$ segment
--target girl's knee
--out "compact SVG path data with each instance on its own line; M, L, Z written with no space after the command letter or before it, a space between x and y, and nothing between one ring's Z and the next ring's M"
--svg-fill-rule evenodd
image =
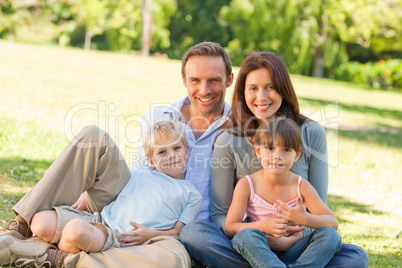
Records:
M242 230L235 235L232 240L232 243L246 244L251 242L252 244L254 239L261 239L265 241L266 241L266 237L265 236L259 229L253 228L247 228Z
M32 219L30 227L33 233L39 237L40 237L46 241L50 242L53 238L56 230L57 222L57 215L55 211L51 210L46 210L48 211L42 211L35 214Z

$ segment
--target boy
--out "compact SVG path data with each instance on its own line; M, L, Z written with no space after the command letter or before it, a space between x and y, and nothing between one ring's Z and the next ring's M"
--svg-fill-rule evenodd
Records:
M32 231L39 237L51 243L57 243L60 250L65 252L76 253L81 251L92 252L104 251L113 247L124 247L140 245L154 237L164 235L178 235L183 226L196 218L201 208L202 197L193 185L189 181L181 180L188 155L188 148L186 140L179 126L171 122L164 121L154 124L144 139L144 150L152 168L142 168L133 170L131 178L115 200L99 213L90 214L84 211L78 211L68 206L54 207L53 210L42 211L34 215L31 225ZM9 254L0 254L0 265L6 265L12 261L12 249ZM13 244L13 237L2 235L0 239L1 244L8 243ZM61 259L56 263L63 263Z

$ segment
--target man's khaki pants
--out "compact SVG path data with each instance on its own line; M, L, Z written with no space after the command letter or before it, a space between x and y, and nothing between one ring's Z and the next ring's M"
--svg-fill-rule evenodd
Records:
M102 130L94 126L87 126L74 138L52 164L43 177L13 208L14 212L22 217L29 223L36 212L50 209L54 206L71 205L75 203L82 193L86 191L87 205L90 212L101 211L103 207L115 200L130 178L131 174L123 156L110 136ZM192 265L188 254L176 237L155 237L148 241L144 245L125 248L115 248L99 253L89 253L69 254L65 261L66 267L179 267L188 267Z

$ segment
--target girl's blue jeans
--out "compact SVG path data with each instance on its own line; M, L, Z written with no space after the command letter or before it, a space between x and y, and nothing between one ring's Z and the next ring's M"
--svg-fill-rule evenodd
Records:
M180 237L181 241L188 251L192 259L199 264L203 264L211 268L239 267L238 268L250 267L250 265L232 246L231 242L226 236L221 226L212 222L200 221L194 221L184 226L181 232ZM366 252L359 246L348 244L342 244L339 253L338 251L325 267L332 268L338 268L342 267L353 268L367 268L369 263L368 256ZM302 253L303 243L307 243L304 238L293 246L295 251L300 246L299 251ZM290 250L280 253L285 254ZM280 259L287 256L279 256Z
M299 240L289 249L283 252L276 252L271 250L267 243L266 237L260 230L252 228L242 230L234 236L231 242L234 249L242 255L249 263L253 267L279 268L294 267L324 267L341 248L341 238L334 228L329 227L325 227L316 230L310 235Z

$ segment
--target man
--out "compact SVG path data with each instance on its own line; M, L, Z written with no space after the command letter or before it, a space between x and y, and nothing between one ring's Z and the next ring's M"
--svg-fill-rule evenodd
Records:
M116 145L107 133L95 127L86 127L77 135L57 158L39 182L13 208L17 218L3 227L0 234L0 254L12 254L19 265L37 264L42 265L49 262L53 265L73 267L78 265L88 267L98 266L117 267L134 265L150 267L168 266L175 267L185 267L191 264L188 254L178 240L170 237L157 237L146 242L141 246L112 249L101 253L93 253L67 254L56 249L50 244L34 238L22 239L30 236L29 225L35 213L61 205L71 205L75 208L89 211L93 213L101 211L103 207L113 201L131 177L130 171ZM224 102L226 88L233 84L233 76L229 57L220 45L212 42L204 42L190 48L182 60L182 81L188 92L188 96L173 105L155 108L145 115L141 125L143 131L157 121L166 120L180 121L190 148L187 170L183 178L192 182L203 196L204 201L198 219L209 220L209 196L210 160L212 156L212 145L216 137L223 129L224 125L230 114L230 105ZM138 152L139 156L133 166L144 163L145 159L142 147ZM124 239L127 243L134 241L137 229L130 238ZM6 248L1 246L3 244L11 245Z

